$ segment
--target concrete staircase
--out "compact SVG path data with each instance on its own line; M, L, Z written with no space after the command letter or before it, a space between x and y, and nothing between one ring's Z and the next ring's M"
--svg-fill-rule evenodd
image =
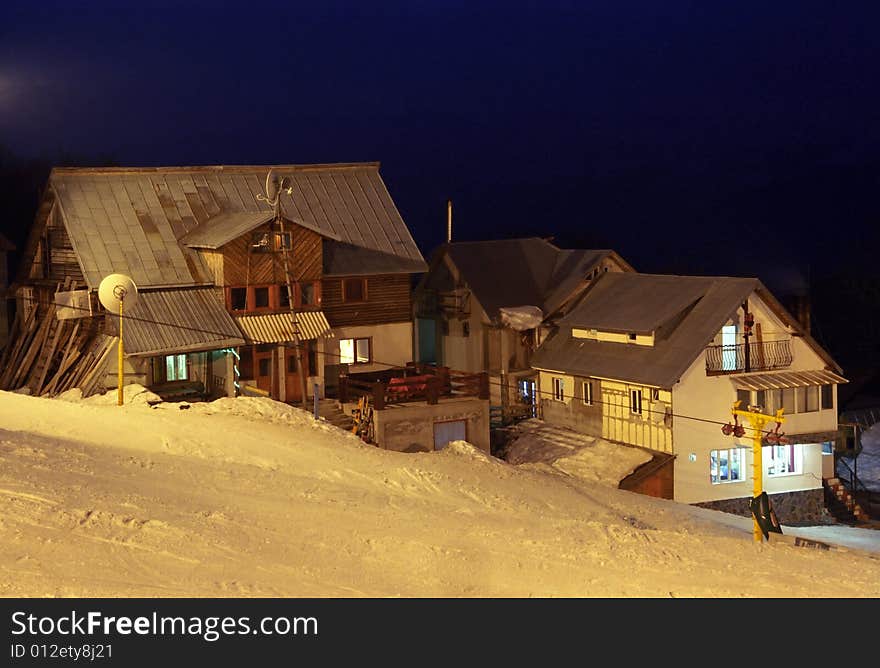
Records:
M341 408L339 402L334 399L323 399L319 401L318 409L320 418L338 427L347 431L351 431L354 423L351 415L346 415Z
M871 517L855 500L839 478L835 477L823 480L825 491L826 506L830 514L842 523L851 524L870 522Z

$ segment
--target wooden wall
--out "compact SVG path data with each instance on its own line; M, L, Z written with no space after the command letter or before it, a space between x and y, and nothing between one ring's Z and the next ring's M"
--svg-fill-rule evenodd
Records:
M77 282L80 287L85 286L85 281L70 240L57 209L53 207L48 215L45 227L37 242L35 253L29 276L34 280L46 279L60 282L69 277ZM48 257L48 272L46 268L46 261Z
M322 307L332 327L411 321L412 315L410 283L412 277L408 274L367 276L367 301L357 303L342 303L342 277L325 278L322 282Z
M222 277L220 285L229 286L239 286L263 284L279 284L287 282L284 273L284 254L280 252L252 252L251 244L252 232L247 234L223 246L218 253L207 252L203 254L216 277ZM296 225L285 224L285 231L292 232L292 249L288 255L288 265L292 281L320 280L322 273L322 237L315 232ZM272 225L266 224L253 232L273 232Z

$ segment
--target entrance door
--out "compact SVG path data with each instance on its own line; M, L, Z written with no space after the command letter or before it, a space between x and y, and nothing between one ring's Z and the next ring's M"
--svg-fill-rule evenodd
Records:
M457 421L438 422L434 423L434 450L440 450L446 447L450 441L459 440L466 440L466 421L461 420Z
M277 394L273 383L273 379L276 375L273 368L273 362L274 356L273 352L275 348L275 344L262 344L254 347L254 376L258 388L265 391L269 392L272 397L277 399Z
M300 349L290 346L285 348L286 370L285 379L286 403L297 403L302 401L302 390L300 377L297 371L297 356ZM303 370L306 378L314 372L309 367L309 356L308 351L310 346L315 344L311 341L302 341L303 351L302 360L304 368Z

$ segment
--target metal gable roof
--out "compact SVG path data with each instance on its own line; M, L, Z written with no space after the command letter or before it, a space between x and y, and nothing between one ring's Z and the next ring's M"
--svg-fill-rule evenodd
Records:
M534 355L532 365L536 368L635 382L666 388L672 387L714 337L728 317L759 284L758 279L721 277L676 277L694 279L681 285L699 285L702 294L693 306L685 306L680 320L651 346L632 345L576 338L571 338L571 330L588 313L593 301L603 302L603 291L614 291L616 279L621 276L634 278L630 285L642 287L631 291L630 302L620 305L621 309L632 314L636 322L643 318L638 312L640 306L651 311L654 298L650 289L659 275L609 273L601 276L574 311L561 321L559 330L540 346Z
M449 258L489 317L495 317L501 308L530 305L540 308L546 314L558 307L585 278L591 269L611 252L607 250L561 249L542 238L530 238L448 243L445 248ZM510 268L499 281L498 266Z
M267 172L272 168L280 178L287 178L293 193L280 195L282 216L333 240L367 253L358 259L362 273L379 272L389 268L402 272L422 272L428 267L381 179L378 163L327 165L172 167L150 168L74 168L54 169L49 180L58 198L58 206L89 287L96 288L108 273L126 273L142 288L210 284L212 275L199 254L188 246L215 247L237 231L243 231L268 212L266 203L256 198L262 193ZM378 258L377 269L373 269L369 258Z
M225 309L219 290L214 288L182 288L139 292L137 304L124 316L124 353L130 356L147 356L209 350L245 344L241 333ZM108 313L108 320L114 333L118 333L118 315Z

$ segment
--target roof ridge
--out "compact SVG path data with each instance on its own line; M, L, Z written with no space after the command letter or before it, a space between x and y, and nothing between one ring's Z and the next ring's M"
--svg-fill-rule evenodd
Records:
M56 166L51 169L50 177L55 174L64 175L95 174L154 173L206 173L247 171L271 169L287 171L308 171L315 170L380 168L381 162L366 162L328 163L298 164L263 164L164 166L106 166L72 167Z

